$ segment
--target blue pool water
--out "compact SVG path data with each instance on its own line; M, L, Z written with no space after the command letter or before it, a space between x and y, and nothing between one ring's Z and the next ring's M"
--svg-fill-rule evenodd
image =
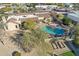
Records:
M64 35L64 29L63 31L62 27L59 27L53 28L49 26L46 26L42 27L42 29L43 31L49 33L47 34L59 35Z

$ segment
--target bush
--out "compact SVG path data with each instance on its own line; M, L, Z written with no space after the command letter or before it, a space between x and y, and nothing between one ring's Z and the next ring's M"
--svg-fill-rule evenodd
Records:
M57 18L61 20L62 19L64 18L64 15L62 14L57 14Z
M36 23L36 22L32 20L28 20L22 23L22 28L27 29L33 29L35 27Z
M5 12L11 11L13 9L10 7L7 7L0 9Z
M12 54L12 56L21 56L21 53L17 51L14 51Z
M66 16L62 19L62 21L64 25L68 25L68 27L71 23L72 25L72 23L71 19Z

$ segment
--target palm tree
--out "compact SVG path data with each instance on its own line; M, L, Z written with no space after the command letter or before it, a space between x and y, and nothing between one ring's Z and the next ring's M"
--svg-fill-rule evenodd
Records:
M31 3L26 6L29 7L28 11L35 11L36 10L35 5L37 4L33 3Z

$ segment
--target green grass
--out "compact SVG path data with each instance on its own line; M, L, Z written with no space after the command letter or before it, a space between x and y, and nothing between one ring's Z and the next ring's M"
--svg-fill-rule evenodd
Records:
M71 51L67 51L69 52L66 52L60 55L65 56L75 56L75 54Z

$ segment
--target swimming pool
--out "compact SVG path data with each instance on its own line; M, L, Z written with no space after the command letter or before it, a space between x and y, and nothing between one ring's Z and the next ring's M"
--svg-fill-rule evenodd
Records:
M62 27L59 27L53 28L49 26L45 26L41 28L43 31L49 33L47 34L59 35L64 35L64 29L63 31Z

